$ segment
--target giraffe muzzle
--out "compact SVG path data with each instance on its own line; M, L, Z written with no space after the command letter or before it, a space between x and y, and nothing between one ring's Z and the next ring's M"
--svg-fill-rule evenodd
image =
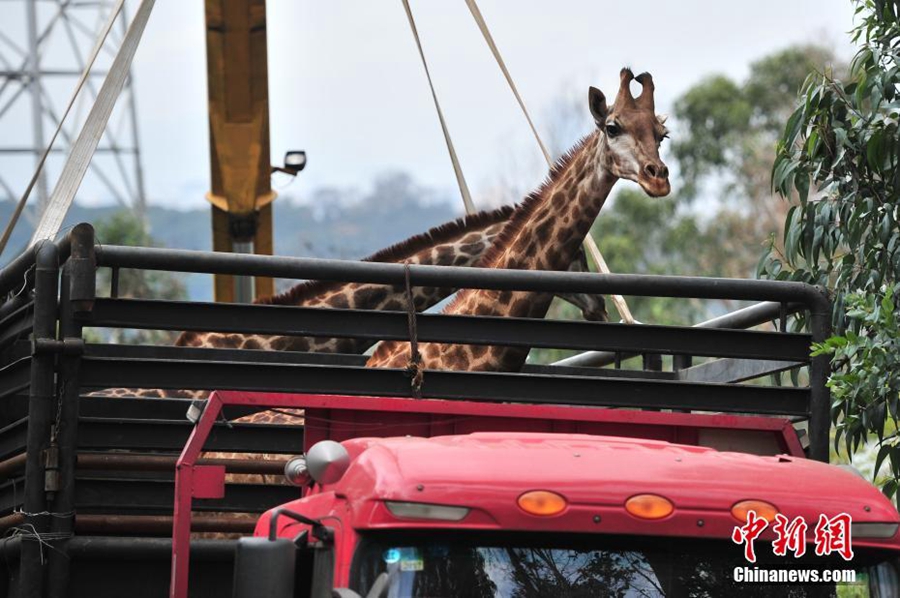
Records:
M669 171L665 164L661 163L648 162L644 166L638 181L646 193L652 197L662 197L668 195L671 190L670 184L668 179Z

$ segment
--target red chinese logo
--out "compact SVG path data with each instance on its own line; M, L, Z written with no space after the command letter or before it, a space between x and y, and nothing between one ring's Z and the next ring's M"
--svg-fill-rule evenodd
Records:
M797 517L790 522L786 516L779 513L775 515L775 522L773 526L773 531L776 535L776 539L773 542L773 553L777 556L786 556L788 549L792 552L796 559L804 555L806 551L806 533L808 526L802 517Z
M851 516L845 512L830 518L823 514L819 518L814 530L815 555L826 556L836 552L845 560L850 561L853 557L851 542ZM808 524L801 516L790 520L780 513L776 514L772 528L775 538L772 543L773 554L777 556L786 556L790 551L796 559L806 554ZM767 528L770 523L751 510L747 515L747 520L745 524L734 528L731 538L736 544L744 544L744 556L749 563L756 563L756 555L754 542Z
M837 552L844 560L849 561L854 557L851 545L851 516L846 513L842 513L830 519L823 514L820 515L815 530L815 553L819 556L829 555L833 552Z
M752 563L756 562L756 557L754 547L754 541L768 527L768 521L757 516L755 511L749 510L747 516L747 521L745 525L735 527L732 534L732 540L737 544L745 544L744 551L746 560Z

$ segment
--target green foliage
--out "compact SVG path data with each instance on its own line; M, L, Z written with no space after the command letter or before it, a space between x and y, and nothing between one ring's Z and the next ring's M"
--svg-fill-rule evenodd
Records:
M790 47L752 63L748 77L743 83L738 83L723 75L710 76L692 87L675 102L674 114L678 122L678 133L672 147L683 181L682 198L693 199L699 193L704 180L713 176L725 179L726 189L735 203L744 204L748 201L758 203L767 196L760 175L766 176L773 157L772 147L788 115L792 111L797 94L810 72L819 71L835 60L828 48L812 45Z
M124 298L134 298L176 300L183 300L188 297L182 277L174 273L143 270L122 269L119 275L118 296ZM100 220L95 223L95 236L100 244L153 247L159 245L136 216L126 211L118 211ZM137 344L170 344L174 339L174 333L159 331L130 330L115 329L111 332L94 330L90 332L96 341ZM108 296L111 288L111 272L105 268L98 270L97 291L99 296Z
M775 136L780 135L787 119L793 110L798 92L811 72L819 72L836 60L830 49L814 45L802 45L790 47L754 62L750 68L750 74L742 90L747 102L753 106L753 117L759 129Z
M900 329L897 324L895 299L900 291L899 283L879 294L856 291L848 293L845 298L846 314L851 324L843 333L813 346L813 355L827 354L832 356L835 369L828 382L833 401L832 416L836 427L835 450L839 451L839 445L842 439L847 454L854 454L872 433L877 437L879 446L874 468L875 476L887 458L891 475L880 479L887 494L894 495L900 475L900 435L897 430L898 418L900 411L900 377L896 376L897 356L900 352Z
M704 176L717 170L730 167L735 159L734 151L749 129L753 110L749 102L744 98L738 85L730 79L721 75L708 78L688 90L675 104L675 115L684 130L672 145L672 151L679 164L685 187L682 192L691 198L696 194L698 181Z
M799 203L787 213L782 251L772 250L760 265L761 274L770 278L796 280L826 285L834 292L836 336L815 350L834 355L830 385L834 394L833 417L838 424L836 438L850 455L873 433L880 443L878 465L887 458L892 474L884 483L885 493L894 494L900 477L900 455L895 434L885 435L885 428L895 429L900 367L900 353L896 349L895 297L900 281L900 230L898 226L900 203L900 170L898 164L900 101L896 94L900 78L900 3L896 0L857 0L857 12L860 22L854 31L854 40L860 45L845 83L826 71L809 77L797 107L786 123L772 172L772 186L785 197L795 197Z

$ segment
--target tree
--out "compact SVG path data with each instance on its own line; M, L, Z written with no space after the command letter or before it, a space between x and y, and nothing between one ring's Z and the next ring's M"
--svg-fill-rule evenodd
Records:
M895 494L900 478L900 437L896 431L900 408L900 342L897 331L895 298L900 290L900 169L898 165L900 102L896 92L900 79L900 2L896 0L857 0L858 25L852 35L859 47L845 82L826 70L810 77L784 130L772 173L772 183L781 195L799 202L787 214L783 239L783 252L774 247L760 267L764 276L826 285L833 293L835 336L815 348L815 352L831 354L833 371L828 383L833 393L832 417L836 425L835 449L841 445L851 457L872 434L878 439L875 473L886 459L891 474L878 480L887 495Z
M183 300L188 297L182 278L173 273L144 270L124 269L120 271L118 285L118 296L124 298L162 299L167 300ZM146 230L142 221L133 213L126 211L119 211L95 223L95 237L100 244L152 247L159 245ZM175 332L115 329L104 335L96 331L90 331L97 341L138 344L169 344L174 340ZM111 272L105 268L98 271L97 281L98 295L108 295L111 285Z
M811 72L821 72L827 68L844 70L842 65L834 66L834 56L829 49L814 44L789 47L753 62L746 80L740 83L722 75L714 75L693 86L675 101L674 111L676 132L673 136L672 153L677 164L680 178L679 197L688 202L717 195L712 208L706 208L711 217L707 226L711 239L725 242L716 252L719 268L714 274L746 278L755 271L759 255L770 237L780 238L788 206L772 191L770 181L776 143L787 118L793 110L798 92Z

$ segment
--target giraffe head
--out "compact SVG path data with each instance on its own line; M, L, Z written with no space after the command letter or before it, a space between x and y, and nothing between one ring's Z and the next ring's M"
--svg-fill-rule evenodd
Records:
M643 73L635 77L630 69L624 67L620 74L620 89L613 105L608 107L604 94L592 86L589 91L589 106L599 131L598 160L614 176L637 182L648 195L655 197L666 196L670 191L668 169L659 156L659 146L667 134L663 117L656 116L654 102L654 85L650 73ZM635 99L629 88L633 79L642 85L642 93Z

